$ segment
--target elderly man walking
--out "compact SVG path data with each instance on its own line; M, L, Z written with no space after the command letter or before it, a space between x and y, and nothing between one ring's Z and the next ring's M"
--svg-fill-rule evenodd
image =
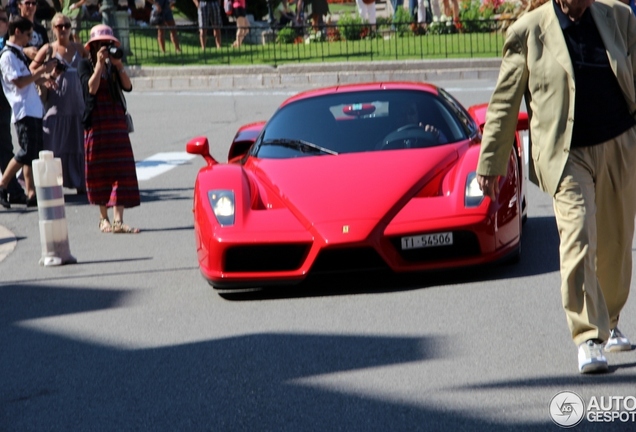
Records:
M581 373L607 371L608 365L604 351L632 350L631 343L618 329L619 316L629 294L632 269L632 243L636 210L636 123L635 67L636 63L636 17L625 4L609 0L551 0L523 16L508 29L499 78L488 109L477 174L483 193L496 201L500 179L505 173L521 102L524 95L530 118L531 153L540 187L552 196L560 240L561 297L572 338L578 349L578 366Z

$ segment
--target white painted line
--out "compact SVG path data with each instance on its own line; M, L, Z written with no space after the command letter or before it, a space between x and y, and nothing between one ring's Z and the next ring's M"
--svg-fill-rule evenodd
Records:
M0 224L0 262L2 262L7 256L13 252L17 243L17 240L14 234L5 227Z
M178 166L186 163L190 160L196 157L196 155L192 155L185 152L166 152L162 153L158 153L142 161L136 162L137 181L145 181L162 174Z

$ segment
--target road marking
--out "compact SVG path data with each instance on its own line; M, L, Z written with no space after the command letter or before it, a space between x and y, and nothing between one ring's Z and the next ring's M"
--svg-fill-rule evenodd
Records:
M162 153L158 153L142 161L136 162L137 181L142 181L149 180L159 175L163 174L177 166L184 164L197 156L183 152L164 152Z

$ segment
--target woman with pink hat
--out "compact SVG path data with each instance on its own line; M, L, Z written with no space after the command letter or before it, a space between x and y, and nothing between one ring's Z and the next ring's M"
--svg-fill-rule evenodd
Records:
M128 92L132 90L132 84L121 60L121 52L114 48L120 45L109 26L101 24L93 27L90 32L90 38L85 47L89 52L89 58L81 62L78 69L84 93L85 109L83 118L84 128L87 196L90 204L99 205L100 213L99 230L105 233L138 233L139 229L130 227L123 222L124 209L140 205L140 197L132 148L126 118L125 100L122 91ZM107 212L112 206L113 212L113 221L112 226Z

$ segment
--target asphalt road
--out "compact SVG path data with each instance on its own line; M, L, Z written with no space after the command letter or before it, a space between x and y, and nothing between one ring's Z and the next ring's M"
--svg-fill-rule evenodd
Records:
M140 235L104 235L98 231L98 210L66 189L70 248L78 264L45 268L37 265L41 254L37 211L18 209L0 212L0 223L17 235L17 246L0 265L0 431L428 431L532 431L559 430L549 417L549 402L559 391L575 391L587 402L592 398L636 395L636 351L609 355L610 374L580 377L576 368L576 350L570 339L560 303L556 228L550 199L531 186L529 216L523 238L523 258L518 265L398 277L390 275L352 276L314 280L297 288L223 295L210 288L199 274L194 247L191 201L195 176L204 161L195 158L141 183L142 206L126 211L125 222L143 229ZM225 161L228 144L239 124L267 118L281 101L298 89L212 93L131 93L128 102L137 130L131 137L138 161L161 152L183 152L187 139L200 134L211 138L214 156ZM495 83L489 81L440 82L466 104L486 102ZM621 322L623 331L636 340L636 305L630 299ZM617 421L597 426L585 419L575 430L632 430L635 424Z

